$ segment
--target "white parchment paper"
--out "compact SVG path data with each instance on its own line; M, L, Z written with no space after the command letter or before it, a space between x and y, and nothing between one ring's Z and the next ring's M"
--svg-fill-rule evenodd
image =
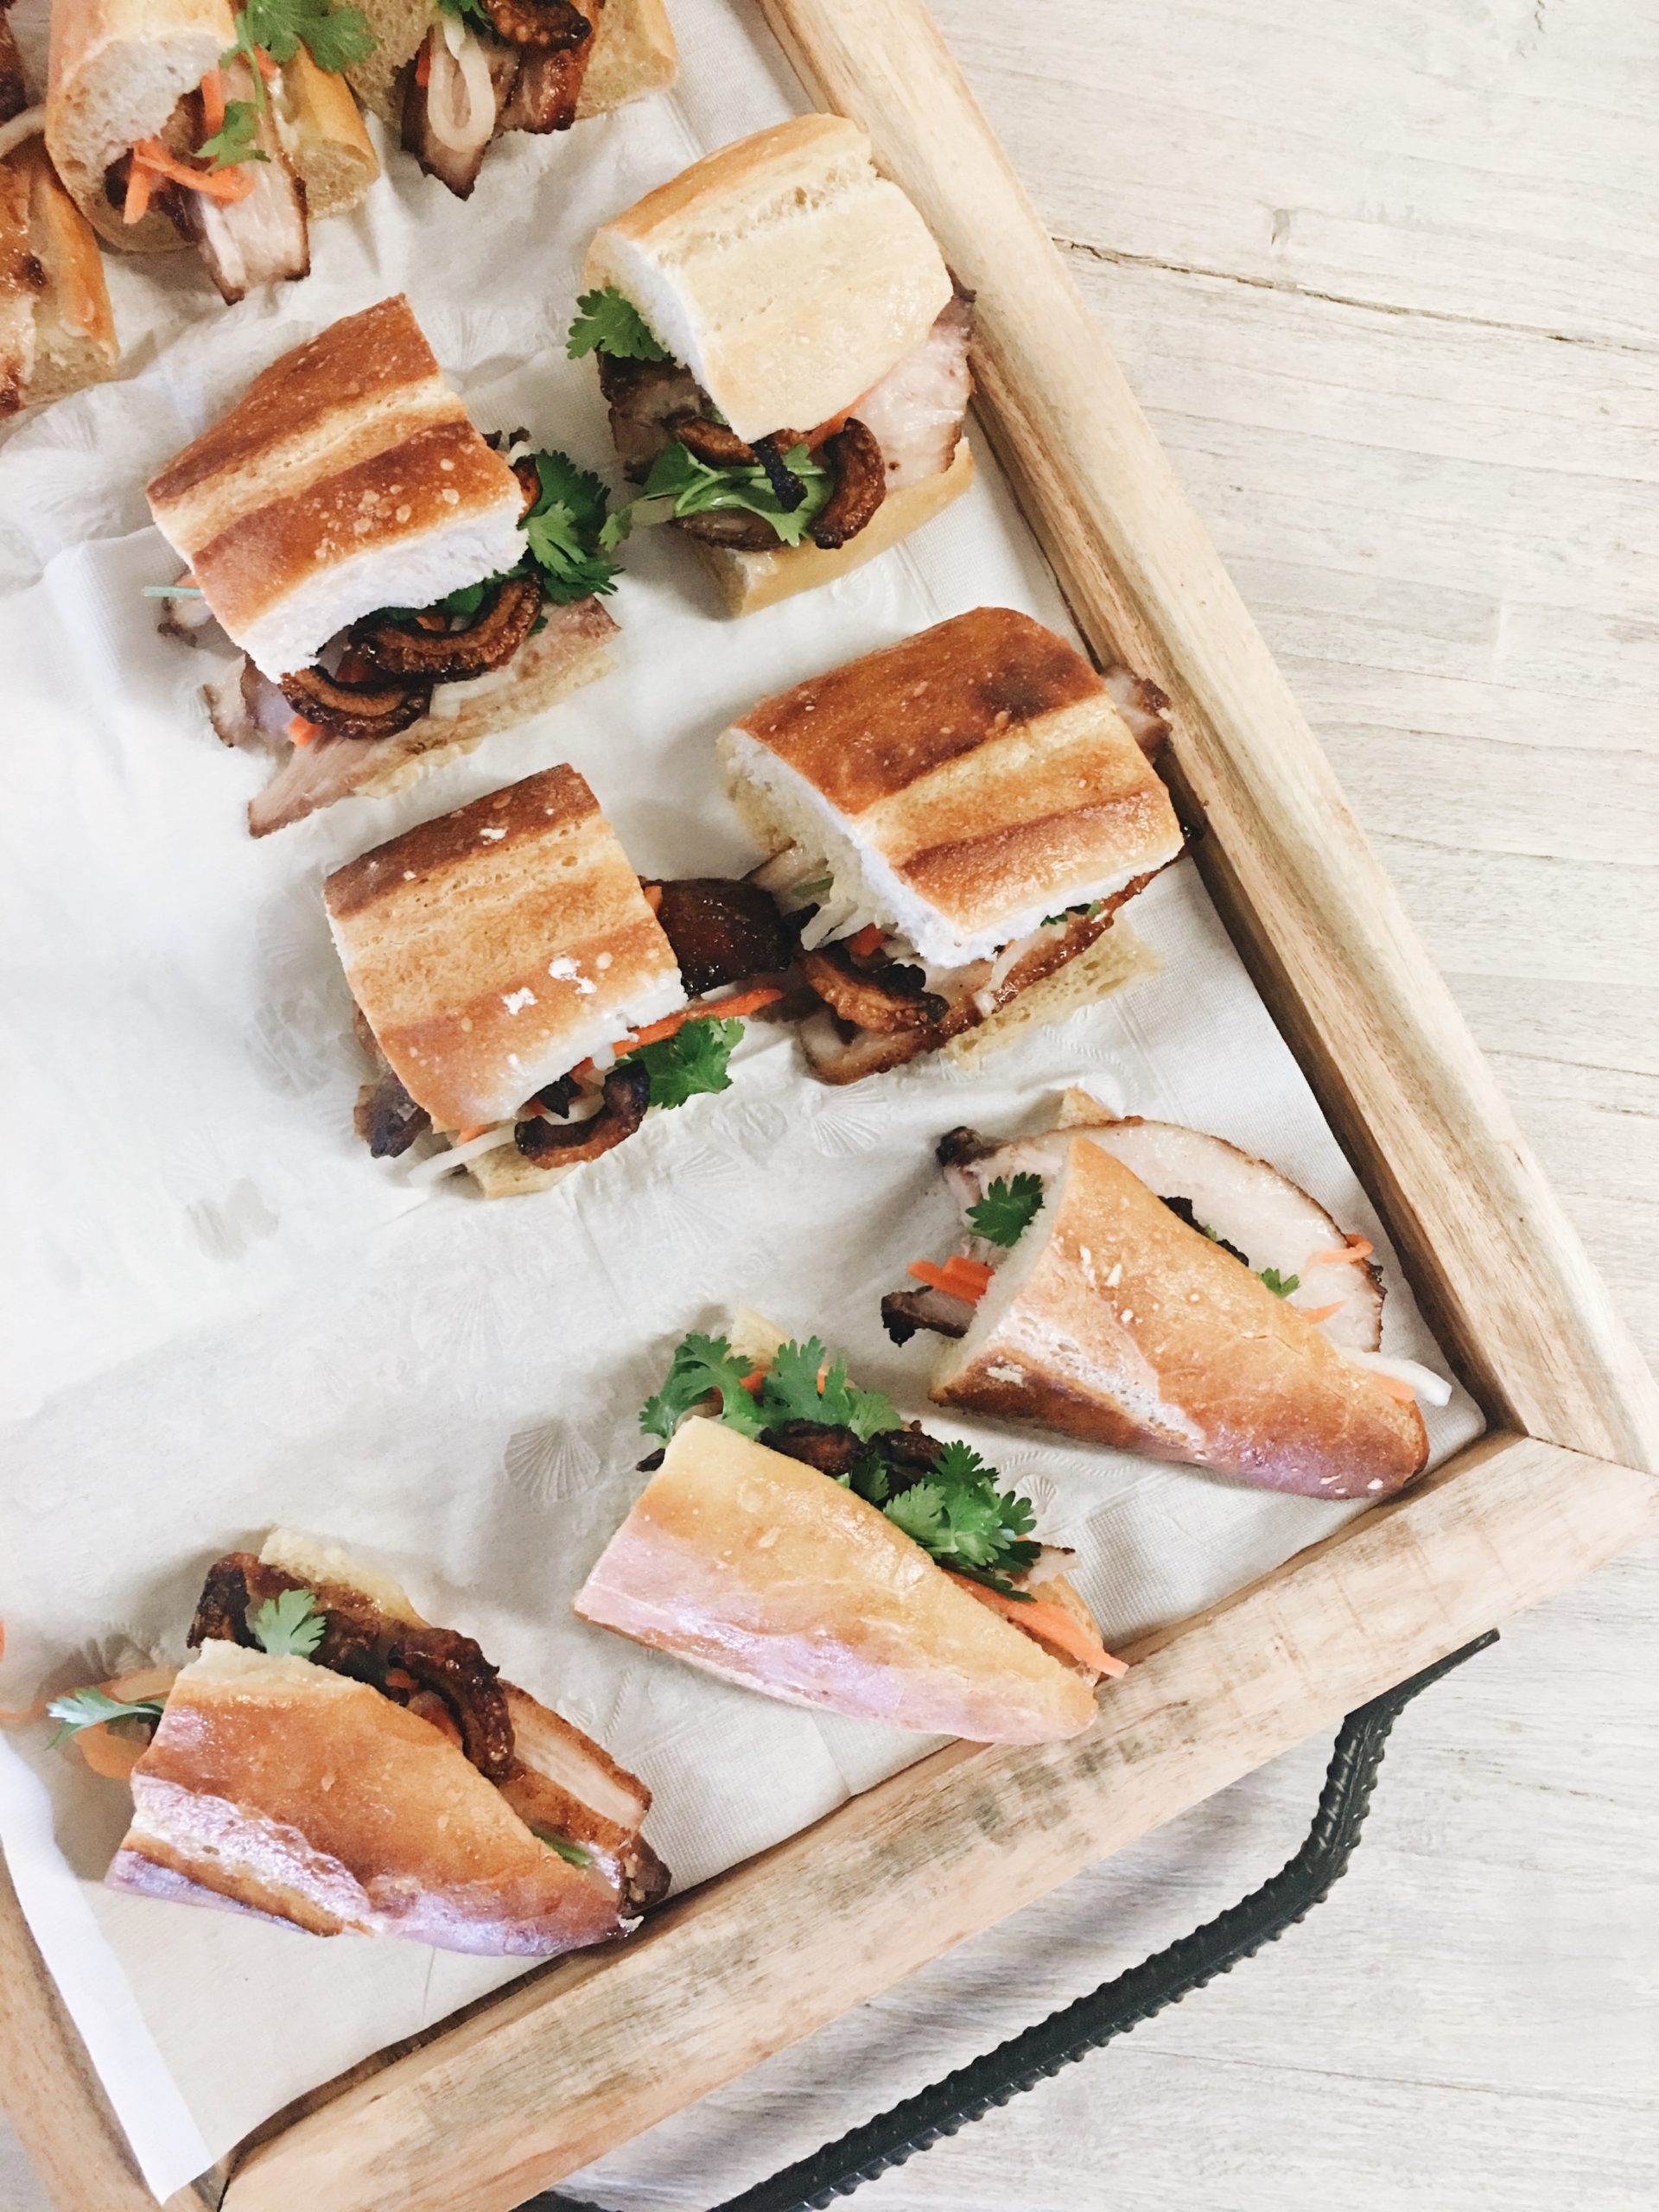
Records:
M403 288L484 428L518 424L605 468L609 448L590 366L563 359L581 250L594 224L705 149L789 113L800 95L743 0L677 0L686 72L677 93L551 141L507 140L463 207L398 156L358 216L318 226L312 278L226 311L185 257L112 270L130 374L26 423L0 450L0 645L10 800L0 829L0 957L6 967L0 1121L7 1294L0 1591L9 1631L0 1702L100 1676L139 1656L178 1657L204 1565L281 1519L383 1556L431 1617L474 1632L493 1656L645 1775L657 1793L652 1835L684 1885L788 1834L930 1747L918 1738L775 1707L578 1623L568 1601L638 1490L636 1411L680 1333L745 1302L845 1347L861 1376L919 1408L931 1350L887 1344L876 1306L911 1258L946 1249L955 1224L931 1158L936 1135L964 1119L994 1132L1041 1124L1065 1083L1081 1079L1115 1108L1195 1123L1268 1156L1388 1253L1378 1224L1185 862L1136 903L1132 921L1164 963L1158 977L966 1075L935 1062L843 1092L815 1085L786 1037L760 1038L728 1095L697 1099L552 1193L489 1206L449 1185L422 1202L360 1149L349 1126L359 1068L319 898L322 875L365 846L532 769L568 759L588 778L642 870L710 873L753 860L717 790L713 735L753 697L978 603L1014 604L1064 627L1058 599L984 452L979 487L918 537L842 584L734 625L717 620L686 547L646 535L613 604L624 632L616 675L393 801L349 803L257 844L242 823L264 764L220 747L194 703L202 658L157 636L142 586L176 573L141 499L144 478L281 352L337 316ZM126 1803L35 1728L0 1743L0 1835L27 1914L154 2190L164 2197L295 2095L523 1971L389 1942L329 1941L104 1891ZM1071 1544L1109 1643L1219 1598L1329 1530L1344 1509L1261 1494L1188 1471L946 1421L942 1433L971 1434ZM1388 1348L1440 1363L1391 1262ZM1430 1422L1437 1457L1476 1433L1479 1417L1462 1395Z

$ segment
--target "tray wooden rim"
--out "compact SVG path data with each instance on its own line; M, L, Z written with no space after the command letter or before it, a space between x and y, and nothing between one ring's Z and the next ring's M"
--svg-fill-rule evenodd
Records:
M304 2101L175 2208L221 2197L227 2212L503 2212L561 2177L1414 1671L1651 1532L1659 1516L1659 1393L1350 813L1331 771L921 0L759 0L765 16L817 103L860 121L980 298L979 413L1093 649L1159 681L1175 704L1168 772L1200 835L1199 863L1257 982L1384 1217L1434 1328L1496 1427L1408 1496L1365 1516L1226 1602L1148 1641L1085 1738L1030 1751L948 1749L671 1907L629 1947L563 1962ZM15 2118L65 2212L139 2212L149 2198L7 1886L0 1886L0 1958L14 2002L0 2037ZM832 1877L804 1950L771 1942L810 1859Z

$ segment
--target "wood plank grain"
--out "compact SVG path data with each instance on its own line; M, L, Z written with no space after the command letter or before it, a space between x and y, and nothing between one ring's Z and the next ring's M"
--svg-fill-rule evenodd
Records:
M1491 1437L1427 1483L1243 1593L1146 1645L1089 1735L1069 1745L989 1751L957 1745L849 1803L826 1821L671 1907L637 1943L585 1965L580 1977L521 1988L257 2145L231 2173L225 2212L500 2212L652 2124L1270 1758L1373 1694L1547 1594L1659 1526L1659 1483L1645 1473L1579 1457L1529 1438Z
M1525 1431L1593 1454L1659 1468L1659 1393L1344 802L1338 785L1026 195L920 0L762 0L765 12L810 88L869 130L880 161L921 206L958 276L978 294L980 405L1027 511L1095 649L1154 677L1176 702L1172 776L1209 829L1201 856L1274 1009L1402 1248L1420 1295L1475 1387Z
M0 1859L0 2083L3 2083L6 2107L57 2212L157 2212L156 2202L141 2179L78 2034L66 2012L22 1918L9 1874ZM161 2212L201 2212L201 2201L188 2190L172 2197Z

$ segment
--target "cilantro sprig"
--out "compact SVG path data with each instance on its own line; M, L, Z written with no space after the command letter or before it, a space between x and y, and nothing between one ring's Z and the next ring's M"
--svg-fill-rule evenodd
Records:
M164 1708L164 1700L159 1698L134 1700L118 1700L98 1687L87 1687L53 1698L47 1706L48 1715L60 1724L54 1742L54 1747L73 1738L84 1728L111 1722L137 1719L150 1722L159 1721Z
M588 1849L556 1831L531 1822L531 1832L545 1845L572 1866L584 1870L593 1865L593 1855Z
M782 544L796 547L828 503L835 488L830 474L804 442L793 445L782 456L783 465L802 487L803 496L796 505L785 508L765 468L757 462L715 466L699 458L677 438L671 438L657 456L639 496L612 514L600 537L607 551L623 543L637 522L658 523L721 510L747 512L767 520Z
M1014 1598L1025 1597L1007 1579L1034 1565L1041 1547L1030 1539L1036 1522L1031 1502L999 1488L997 1471L965 1442L946 1443L931 1474L893 1496L881 1507L888 1517L942 1565Z
M276 1598L264 1601L251 1616L249 1626L258 1644L270 1655L310 1657L321 1642L327 1624L315 1592L305 1589L283 1591Z
M901 1471L882 1440L906 1427L901 1415L886 1395L852 1384L843 1358L833 1359L817 1338L782 1344L753 1390L747 1386L750 1370L725 1338L694 1332L677 1347L665 1382L641 1409L641 1428L666 1443L683 1416L713 1398L721 1421L752 1439L790 1421L849 1430L865 1447L841 1481L883 1513L939 1563L1015 1599L1025 1596L1009 1580L1035 1564L1041 1547L1031 1539L1035 1518L1030 1502L1001 1488L997 1471L966 1443L948 1442L920 1478L908 1462Z
M252 99L227 102L223 127L196 149L199 158L211 158L218 169L270 157L257 144L258 124L270 103L260 63L261 53L280 66L291 62L302 44L319 68L338 74L372 54L378 42L362 10L353 5L332 5L332 0L246 0L233 17L235 43L220 55L220 67L245 61L251 80Z
M728 1064L732 1051L743 1034L743 1022L734 1018L707 1018L687 1022L673 1034L623 1056L628 1062L643 1066L650 1076L650 1106L671 1110L683 1105L693 1096L725 1091L732 1086Z
M580 359L597 349L616 359L661 363L671 358L654 336L631 302L616 288L608 286L581 295L577 302L578 313L567 337L567 353L570 359ZM442 0L442 3L463 13L478 0Z
M1288 1298L1300 1286L1300 1274L1281 1275L1275 1268L1269 1267L1257 1271L1259 1278L1274 1296L1283 1299Z
M534 564L547 597L560 604L613 592L620 565L607 558L608 496L601 480L592 472L582 470L563 452L543 449L533 456L541 492L521 524L527 543L527 558Z
M1044 1187L1041 1178L1033 1172L1020 1172L1010 1179L998 1177L990 1183L982 1198L968 1209L967 1219L975 1234L1001 1247L1010 1248L1017 1242L1043 1203Z

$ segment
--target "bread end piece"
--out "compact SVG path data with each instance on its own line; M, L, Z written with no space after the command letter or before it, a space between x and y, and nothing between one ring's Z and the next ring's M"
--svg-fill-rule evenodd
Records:
M284 148L305 189L308 217L317 220L347 212L359 201L380 173L379 162L346 77L318 67L302 43L283 71L281 127Z
M1078 1734L1096 1715L1092 1688L1062 1662L966 1592L875 1507L817 1471L711 1421L694 1418L679 1427L659 1468L574 1600L577 1614L730 1681L796 1705L980 1742L1042 1742Z
M751 552L693 541L718 586L725 613L736 617L752 613L850 574L887 550L933 518L970 487L976 473L971 448L964 434L948 469L887 496L866 528L841 548L828 551L810 543L761 552Z

